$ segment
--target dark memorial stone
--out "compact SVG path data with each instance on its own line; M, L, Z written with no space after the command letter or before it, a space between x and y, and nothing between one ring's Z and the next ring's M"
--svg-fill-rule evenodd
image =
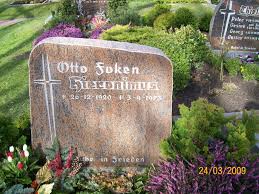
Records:
M213 49L220 49L224 45L232 51L240 51L255 52L259 51L259 0L224 0L217 6L215 14L211 22L210 35L210 41Z
M77 2L79 6L79 12L83 15L87 17L87 16L91 16L91 17L97 14L97 13L101 13L106 11L107 5L107 1L109 0L77 0Z
M144 166L157 161L159 157L159 142L170 135L172 120L172 66L170 60L158 49L150 47L127 43L98 40L67 38L49 38L44 40L32 50L29 61L30 75L30 95L32 131L32 144L34 148L39 147L43 148L50 147L56 136L59 140L62 147L77 147L79 155L86 161L90 161L90 165L96 167L109 167L118 166L127 167Z

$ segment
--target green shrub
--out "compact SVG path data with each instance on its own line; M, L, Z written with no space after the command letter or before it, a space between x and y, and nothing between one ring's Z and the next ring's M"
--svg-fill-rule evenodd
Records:
M259 120L254 114L250 115L244 112L244 116L241 120L234 118L236 117L224 118L224 109L209 103L204 99L197 99L199 100L192 102L190 109L184 105L180 105L180 112L181 116L174 124L171 137L161 143L161 151L166 157L173 158L177 155L181 155L188 159L193 159L198 155L208 156L208 147L210 142L214 140L220 140L226 142L230 149L229 150L228 158L239 161L248 156L252 147L255 143L255 132L259 130Z
M249 64L241 66L241 72L243 76L244 80L248 81L251 80L259 80L259 65L255 64Z
M117 12L111 13L110 12L109 19L110 19L112 23L124 25L129 24L137 25L141 25L141 21L140 16L137 11L132 10L134 9L130 9L127 7L120 7Z
M210 24L211 18L212 20L213 13L211 12L206 12L199 20L199 29L204 32L209 32Z
M128 7L128 0L109 0L108 3L108 17L110 17L110 15L114 15L115 13L117 16L117 11L123 7Z
M56 26L60 23L64 23L76 25L77 23L77 6L75 2L76 1L66 0L61 0L59 3L59 5L56 11L52 12L52 14L53 18L44 26L48 29L52 28Z
M238 59L227 59L226 61L225 59L224 66L231 76L235 76L240 72L241 64L240 60Z
M143 16L143 21L144 25L153 26L153 24L156 18L160 15L164 13L170 12L170 6L168 5L162 4L158 4L156 5L149 11Z
M0 113L0 145L1 145L0 149L0 153L5 153L4 151L11 145L14 143L15 143L19 136L19 129L16 128L11 118L4 115L5 114Z
M177 9L175 13L175 24L177 28L181 28L179 27L184 26L190 25L194 27L197 27L198 23L198 21L196 17L188 8L183 7L178 9Z
M103 33L101 38L105 40L124 41L126 42L137 43L154 47L161 49L171 60L173 64L174 91L177 92L183 89L187 86L189 81L191 77L191 69L197 67L196 63L197 64L201 64L207 55L208 49L206 45L206 41L205 36L198 31L192 28L191 26L183 27L181 29L177 29L175 33L167 33L164 31L159 31L149 27L137 27L121 26L117 25Z
M162 15L158 16L154 22L154 27L161 30L167 30L172 27L173 29L175 26L175 17L174 13L168 12L169 13L160 14Z

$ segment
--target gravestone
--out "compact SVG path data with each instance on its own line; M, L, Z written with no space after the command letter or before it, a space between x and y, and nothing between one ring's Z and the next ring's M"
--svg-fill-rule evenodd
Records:
M220 50L224 44L230 51L253 52L259 52L259 0L222 0L220 4L217 6L215 14L211 22L210 31L210 40L212 48Z
M92 17L98 13L104 13L106 11L107 5L107 0L77 0L78 9L81 15L88 17L88 16Z
M64 147L77 147L79 154L84 161L90 161L90 165L97 167L110 167L117 166L128 167L143 166L155 162L159 159L159 144L161 140L169 136L172 123L172 67L170 61L160 50L150 47L127 43L99 40L68 38L47 38L35 47L31 53L29 62L30 74L30 91L32 142L34 148L38 147L43 148L50 147L56 136Z

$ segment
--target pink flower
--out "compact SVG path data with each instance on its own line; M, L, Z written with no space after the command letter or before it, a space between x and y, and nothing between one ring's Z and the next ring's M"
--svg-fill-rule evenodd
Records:
M20 157L24 158L25 156L24 151L21 151L20 153Z

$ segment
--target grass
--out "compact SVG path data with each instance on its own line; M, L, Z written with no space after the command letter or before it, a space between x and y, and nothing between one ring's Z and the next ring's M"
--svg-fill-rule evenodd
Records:
M56 4L22 7L9 7L7 0L0 2L0 12L0 20L18 18L26 17L29 18L19 23L10 26L0 27L0 40L1 44L0 51L0 112L12 117L15 118L24 112L29 111L28 66L28 60L29 54L32 48L32 42L43 30L44 21L51 13L51 9L55 7Z
M177 3L175 4L171 4L170 3L172 12L173 12L178 9L182 7L185 7L191 10L197 18L201 18L205 13L210 12L211 12L212 14L213 10L210 6L204 4L196 3ZM142 16L151 9L153 4L149 3L149 5L146 1L146 4L147 6L143 6L141 10L139 10L140 15L142 15ZM142 3L145 5L144 2Z
M54 9L57 4L56 3L37 5L33 5L15 6L10 6L9 3L11 1L4 0L2 3L2 0L0 0L0 20L4 20L18 18L27 18L42 17L46 17L46 14L49 15L51 14L51 10L55 10Z
M174 11L178 9L178 8L185 7L191 10L196 17L198 18L202 17L205 13L210 12L212 13L214 10L209 6L204 4L194 3L180 3L178 4L171 4L172 8L172 11Z

